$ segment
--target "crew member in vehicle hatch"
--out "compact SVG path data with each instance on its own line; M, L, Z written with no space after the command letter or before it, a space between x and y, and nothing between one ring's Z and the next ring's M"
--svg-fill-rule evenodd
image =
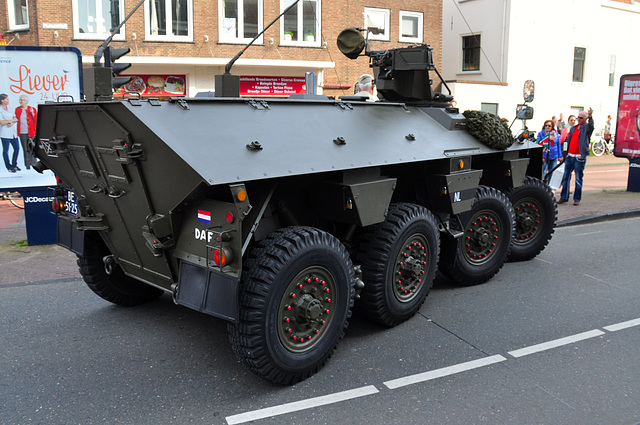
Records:
M571 128L566 139L568 142L568 152L565 161L565 169L562 181L562 189L561 196L557 203L560 204L568 202L570 189L571 172L575 171L574 205L579 205L581 200L584 169L586 165L586 159L589 153L589 149L590 139L594 129L594 121L592 117L593 108L589 108L588 112L582 111L578 114L577 125Z
M9 98L7 94L3 93L0 96L0 138L2 142L3 154L2 153L5 166L9 172L14 173L21 170L17 165L17 161L19 153L19 142L17 136L16 126L17 120L13 112L9 110L8 106L9 102ZM9 159L9 148L13 147L13 153L11 161Z
M363 100L374 102L379 100L376 94L375 82L373 77L368 74L363 74L358 80L356 84L357 91L357 95L363 97Z
M28 171L31 167L31 166L36 164L37 160L35 156L29 153L27 148L29 139L34 138L36 133L37 113L36 108L28 105L29 100L27 96L23 94L19 98L19 106L15 109L15 113L17 120L17 132L22 146L25 166Z

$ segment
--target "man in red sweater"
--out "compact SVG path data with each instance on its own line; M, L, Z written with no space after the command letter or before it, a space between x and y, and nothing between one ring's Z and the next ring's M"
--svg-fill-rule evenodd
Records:
M594 122L592 116L593 109L589 108L588 112L581 111L578 116L577 125L571 128L566 139L569 145L567 155L565 161L565 169L562 181L562 187L561 196L557 203L560 204L568 202L569 196L571 173L575 171L574 205L579 205L581 200L584 170L586 163L586 159L589 153L590 138L594 129Z

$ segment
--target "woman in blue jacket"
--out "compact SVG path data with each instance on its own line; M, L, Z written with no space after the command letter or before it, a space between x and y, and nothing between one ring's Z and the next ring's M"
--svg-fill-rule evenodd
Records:
M537 142L543 146L543 160L544 164L543 169L543 179L546 181L545 177L548 171L552 169L557 163L558 159L562 157L562 151L559 134L554 129L552 120L546 120L543 126L543 130L538 133L537 138Z

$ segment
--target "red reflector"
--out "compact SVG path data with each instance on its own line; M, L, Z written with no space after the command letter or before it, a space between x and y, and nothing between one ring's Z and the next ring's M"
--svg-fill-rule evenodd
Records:
M217 265L224 266L226 262L226 256L224 252L218 249L215 249L213 255L214 261Z
M233 223L234 219L234 216L232 212L227 212L225 216L227 222L229 223Z
M52 208L53 212L58 213L60 212L60 206L58 201L54 199L52 202Z

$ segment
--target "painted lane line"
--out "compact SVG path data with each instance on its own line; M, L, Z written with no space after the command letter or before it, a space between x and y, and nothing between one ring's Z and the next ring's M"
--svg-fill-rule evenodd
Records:
M598 329L593 330L578 334L531 346L508 352L508 354L516 358L555 348L599 336L604 334L604 332Z
M405 386L439 378L490 365L507 360L506 358L500 355L496 355L484 358L443 368L417 374L384 382L384 385L390 389L394 389Z
M635 319L619 323L604 327L605 330L612 332L624 329L631 327L640 325L640 317L639 319Z
M226 417L226 420L229 425L238 424L285 414L349 400L378 393L380 391L372 385L341 392L294 402L257 410L236 415Z

